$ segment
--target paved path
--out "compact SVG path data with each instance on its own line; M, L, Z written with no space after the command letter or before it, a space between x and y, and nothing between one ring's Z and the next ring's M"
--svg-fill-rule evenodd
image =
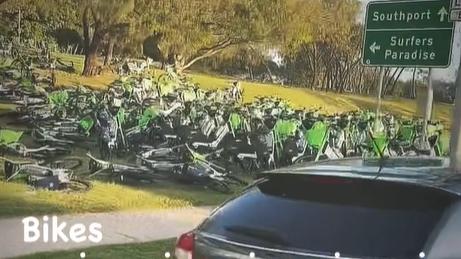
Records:
M68 237L69 226L77 223L81 223L88 227L93 222L101 223L103 238L101 242L97 244L87 241L80 243L58 241L57 243L50 242L44 243L42 239L34 243L24 243L24 230L21 218L0 219L0 258L9 258L38 252L76 249L90 247L111 244L120 244L146 242L159 240L173 238L192 229L204 219L208 216L212 209L208 208L192 208L172 210L163 210L151 212L128 212L110 213L71 215L59 216L59 222L63 221L67 222L66 233ZM80 257L77 253L76 258Z

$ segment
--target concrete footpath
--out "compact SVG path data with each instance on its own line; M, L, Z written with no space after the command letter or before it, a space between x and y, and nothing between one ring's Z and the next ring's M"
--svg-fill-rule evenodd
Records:
M151 212L125 212L92 214L70 215L58 216L58 221L67 223L64 233L69 236L69 226L79 223L84 224L87 228L92 223L100 223L102 226L102 241L96 244L88 241L80 243L59 241L54 244L51 240L47 243L43 242L43 238L33 243L24 243L24 236L23 217L3 219L0 219L0 258L8 258L40 252L76 249L83 248L80 252L84 252L84 248L112 244L121 244L147 242L166 239L173 238L194 228L211 213L212 208L206 207L199 208L190 208L170 210L162 210ZM42 218L38 217L41 221L40 231L42 231ZM87 229L85 236L90 235ZM51 233L51 224L49 232ZM79 254L75 256L78 258Z

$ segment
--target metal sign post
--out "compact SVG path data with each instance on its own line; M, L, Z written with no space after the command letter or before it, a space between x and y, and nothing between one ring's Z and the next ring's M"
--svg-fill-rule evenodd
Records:
M450 19L453 21L461 21L461 0L453 0L452 3L452 8L450 14Z
M382 67L380 69L380 78L379 82L378 97L377 113L376 114L377 118L379 118L381 114L382 104L382 95L384 80L385 73L385 69L386 68Z
M434 91L433 89L432 70L432 68L429 68L428 79L428 83L427 96L425 112L425 118L426 122L432 120L433 102Z
M453 21L461 21L461 9L453 9L451 12L451 18L449 18Z
M428 122L432 120L433 102L433 98L434 90L433 92L432 72L432 68L429 68L428 79L428 84L426 100L425 107L424 112L425 110L424 119L424 128L423 130L425 142L427 140L427 136Z
M456 89L455 106L453 112L453 120L451 137L450 150L450 164L452 169L456 172L461 173L461 74L458 70L458 74L456 82Z
M377 98L378 100L376 115L374 126L374 132L379 132L380 130L380 126L381 124L379 123L381 119L382 101L382 94L384 85L385 69L384 67L380 67L380 78L379 82Z
M18 26L17 30L18 38L18 42L20 45L21 41L22 27L22 13L21 9L19 9L18 14Z
M450 146L450 166L452 170L458 173L461 173L461 59L457 77L456 84L456 89L455 104L453 112L452 128Z

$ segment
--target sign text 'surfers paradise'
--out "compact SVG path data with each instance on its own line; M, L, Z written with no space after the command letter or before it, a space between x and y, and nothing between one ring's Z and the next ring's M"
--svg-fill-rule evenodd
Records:
M363 50L363 65L374 66L417 67L448 67L451 62L451 58L454 28L454 24L450 19L449 15L450 5L450 0L408 0L404 1L381 1L369 3L367 10Z

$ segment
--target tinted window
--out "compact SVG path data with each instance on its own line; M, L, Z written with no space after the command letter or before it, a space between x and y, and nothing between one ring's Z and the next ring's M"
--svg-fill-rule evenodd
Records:
M342 256L365 257L416 258L421 251L428 237L440 218L444 210L454 201L454 197L443 192L421 187L379 181L349 180L333 178L281 175L262 183L248 191L243 195L227 204L207 221L202 227L202 231L223 236L233 241L273 248L280 248L301 251L332 254L339 251Z

